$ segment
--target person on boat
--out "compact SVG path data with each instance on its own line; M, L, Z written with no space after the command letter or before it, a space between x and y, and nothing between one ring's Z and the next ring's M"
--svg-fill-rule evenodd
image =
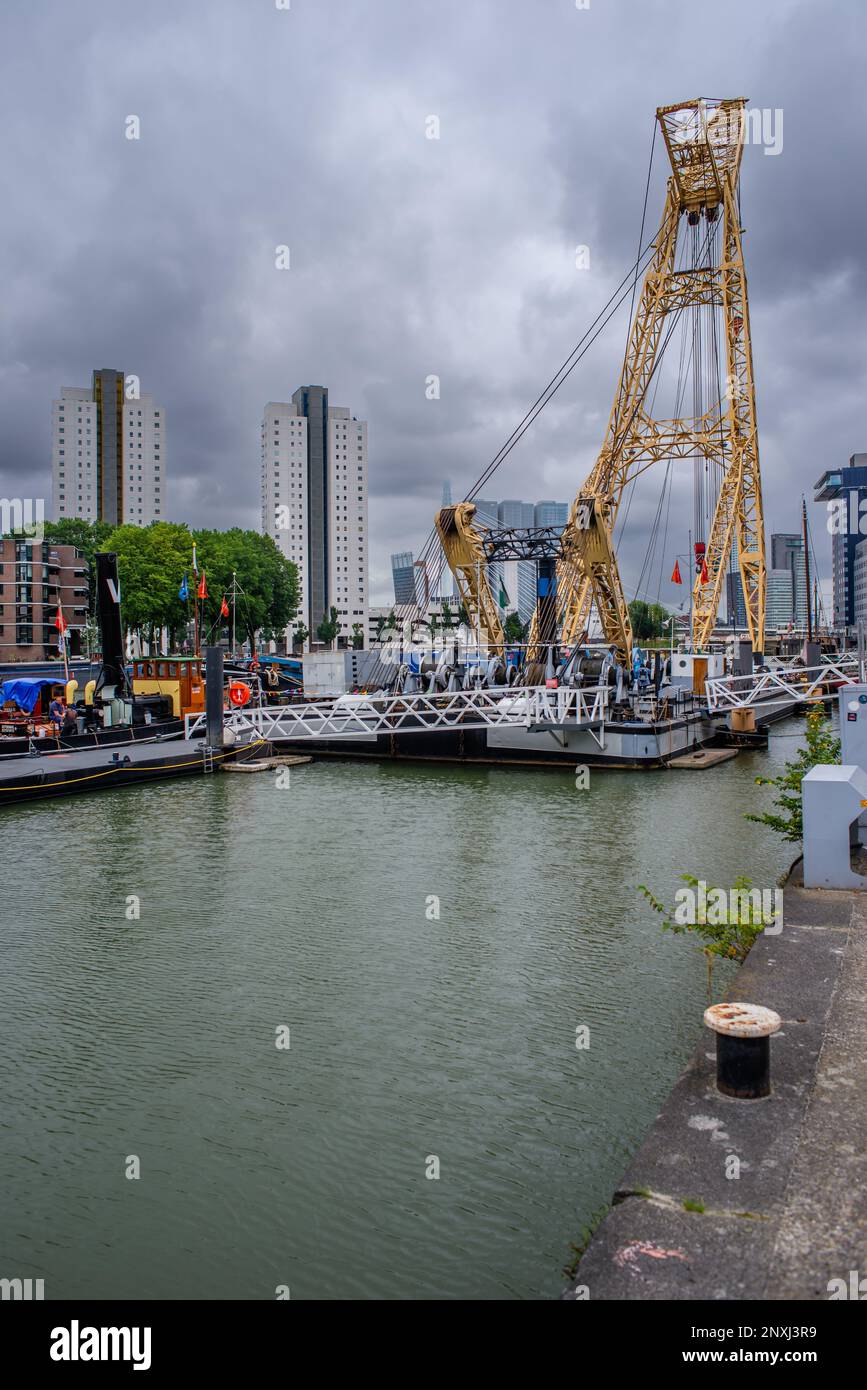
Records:
M55 733L60 734L62 728L64 717L64 700L62 696L55 696L52 700L49 707L49 718L51 723L54 727Z
M66 736L72 735L78 733L78 723L77 714L74 708L68 706L65 708L61 730L62 734Z

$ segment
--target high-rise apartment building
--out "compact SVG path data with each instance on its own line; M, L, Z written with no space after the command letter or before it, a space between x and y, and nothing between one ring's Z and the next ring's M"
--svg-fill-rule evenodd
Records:
M302 596L297 622L305 624L315 642L317 626L336 608L339 622L338 646L349 644L356 623L367 633L368 585L368 531L367 423L352 416L347 408L329 405L327 387L306 385L294 392L290 402L272 402L265 406L261 436L262 529L274 538L284 555L298 567Z
M143 525L166 518L166 411L148 394L138 392L137 378L126 378L122 372L103 368L94 372L90 388L64 387L52 406L52 513L55 519L76 518L105 521L113 525L125 523Z

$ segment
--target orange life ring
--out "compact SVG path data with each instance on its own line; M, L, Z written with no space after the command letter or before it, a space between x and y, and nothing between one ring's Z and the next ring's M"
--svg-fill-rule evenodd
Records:
M230 702L237 707L241 707L247 704L251 697L251 691L249 686L245 683L240 681L231 683L228 690Z

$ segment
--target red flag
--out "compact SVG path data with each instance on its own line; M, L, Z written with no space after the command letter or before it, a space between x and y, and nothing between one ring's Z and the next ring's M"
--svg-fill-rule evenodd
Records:
M204 599L208 598L208 594L206 584L206 577L203 569L200 582L198 588L198 599Z
M221 604L220 613L220 617L229 617L229 608L225 596L223 596Z
M671 582L678 585L682 584L682 580L678 560L676 559L674 568L671 577Z
M709 583L709 573L706 564L703 558L702 562L700 576L700 581L702 585Z
M55 620L55 627L62 636L68 628L62 612L62 607L58 605L58 608Z

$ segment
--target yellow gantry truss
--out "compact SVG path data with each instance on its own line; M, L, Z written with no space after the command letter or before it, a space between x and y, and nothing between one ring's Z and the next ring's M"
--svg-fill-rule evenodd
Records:
M436 529L448 564L456 580L461 602L464 606L471 629L478 630L482 639L491 650L503 653L505 638L498 606L493 597L486 576L487 558L483 543L484 533L474 525L475 505L469 501L441 509L436 518Z
M736 539L749 633L756 651L764 650L766 568L748 301L737 193L746 119L746 98L712 102L699 99L657 110L657 117L671 165L664 210L644 280L603 445L593 467L572 506L557 566L558 618L564 644L579 642L588 628L591 606L595 606L606 641L615 647L620 661L629 662L633 635L614 550L613 527L626 487L638 474L662 460L704 457L719 471L720 487L705 554L707 582L696 576L693 592L693 646L706 648L715 625L732 544ZM700 418L652 419L646 403L655 367L667 339L668 318L700 304L719 309L725 343L726 381L721 399ZM482 535L474 525L471 503L440 512L436 527L468 613L496 647L503 641L498 610L485 580ZM676 270L677 239L682 220L703 218L712 224L721 218L718 263ZM537 641L538 623L534 621L530 642Z
M710 103L696 100L656 111L671 165L664 211L643 285L603 446L591 472L573 504L557 575L564 643L579 641L587 626L591 604L595 604L606 640L615 646L622 661L631 656L632 632L611 538L614 523L627 483L649 466L664 459L704 456L720 470L721 484L705 555L707 582L696 576L693 592L693 640L696 648L707 646L715 624L733 540L737 541L749 633L757 652L764 646L765 588L764 538L748 301L737 194L745 125L745 98ZM645 405L668 317L696 304L721 309L726 355L726 383L722 399L699 419L652 420ZM722 218L719 264L675 270L678 232L683 217Z

